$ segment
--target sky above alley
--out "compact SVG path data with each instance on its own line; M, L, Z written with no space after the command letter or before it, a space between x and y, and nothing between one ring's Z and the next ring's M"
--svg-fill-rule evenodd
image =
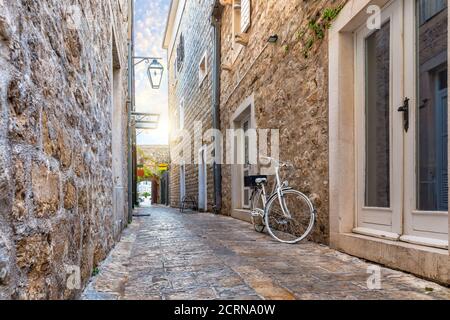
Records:
M165 26L170 4L170 0L135 0L135 56L143 56L160 57L164 59L161 62L165 69L162 84L160 90L152 90L146 72L146 66L144 63L137 66L136 71L136 108L138 112L156 113L161 115L159 127L157 130L143 132L138 135L138 145L161 144L168 144L168 99L167 56L166 51L162 49L162 45Z

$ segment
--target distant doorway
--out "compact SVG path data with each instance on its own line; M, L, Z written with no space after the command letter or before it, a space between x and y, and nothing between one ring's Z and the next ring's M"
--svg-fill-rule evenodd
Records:
M186 196L186 168L185 164L182 164L180 167L180 207L183 201Z
M232 204L232 217L247 221L251 221L250 208L250 204L251 190L245 186L245 177L257 173L258 169L256 165L257 151L256 122L254 96L252 95L244 100L231 118L230 126L233 130L233 135L228 138L232 152L229 160L232 161L231 170L231 180L232 188L231 192Z
M200 210L207 211L207 173L206 152L206 147L204 146L199 152L199 167L198 165L199 170L198 175L199 173L199 196L198 194L199 208Z

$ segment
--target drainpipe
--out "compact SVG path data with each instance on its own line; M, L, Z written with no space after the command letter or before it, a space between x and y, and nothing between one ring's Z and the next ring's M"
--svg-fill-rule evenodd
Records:
M132 151L133 143L132 116L132 112L134 108L133 80L133 67L134 45L134 0L131 0L129 9L130 11L129 15L130 23L129 27L128 44L128 93L129 97L128 102L128 222L131 222L133 217L133 182L134 178L133 173L133 156Z
M132 122L131 131L132 143L131 148L132 156L131 154L132 172L132 203L133 209L139 206L138 200L137 187L137 134L136 130L135 121ZM132 86L132 112L135 112L136 101L135 74L135 63L134 59L135 55L135 46L134 23L134 1L136 0L131 0L132 6L132 10L133 18L132 16L133 26L131 36L132 49L131 64Z
M220 82L221 60L221 21L223 8L219 0L215 0L213 7L211 21L214 31L213 77L212 113L212 117L213 129L221 131L220 120ZM215 159L213 166L214 178L214 208L216 213L220 213L222 208L222 160L218 164ZM216 157L220 155L220 159L223 159L222 151L222 146L220 144L221 139L216 136L215 139L215 147Z

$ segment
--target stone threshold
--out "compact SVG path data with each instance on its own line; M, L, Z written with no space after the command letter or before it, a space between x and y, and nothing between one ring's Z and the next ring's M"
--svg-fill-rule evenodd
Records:
M450 285L449 281L448 270L450 257L448 250L424 246L410 243L378 238L354 233L344 233L340 234L331 234L331 248L335 249L354 256L383 265L390 268L410 273L415 275L441 284L448 287Z
M242 209L234 209L232 212L231 217L235 219L250 223L252 223L251 211Z

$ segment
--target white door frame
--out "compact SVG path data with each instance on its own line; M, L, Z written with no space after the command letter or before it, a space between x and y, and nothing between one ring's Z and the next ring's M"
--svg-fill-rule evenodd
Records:
M227 136L227 149L231 150L230 155L233 155L233 158L229 157L228 161L233 164L231 167L231 182L232 188L231 193L232 215L240 219L251 221L248 209L244 209L243 202L243 191L244 183L243 169L241 164L238 164L242 158L242 151L236 146L242 146L242 137L237 136L235 142L235 137ZM241 128L242 120L250 116L250 128L256 129L255 102L254 94L253 94L244 100L234 113L230 120L230 128L233 130L237 130ZM238 163L234 162L238 159ZM241 217L246 216L246 219Z
M243 160L243 164L241 165L242 175L243 181L247 175L248 176L252 174L252 169L250 164L245 163L246 159L245 149L246 145L245 146L247 137L250 143L250 139L249 132L252 128L251 119L251 115L249 114L242 119L240 125L240 129L244 129L244 124L247 123L248 127L247 132L243 131L243 135L240 139L240 143L239 144L240 148L239 153L243 156L238 158ZM247 210L251 209L251 204L249 200L251 193L251 188L246 186L242 183L242 208ZM248 198L248 204L245 203L246 199L245 194L247 190ZM250 145L248 147L248 152L250 153ZM250 158L250 154L248 155Z
M330 246L335 249L393 268L405 271L430 279L443 282L448 282L448 249L437 249L430 246L418 245L412 245L399 241L388 241L382 236L373 235L367 236L356 234L351 231L357 226L356 215L357 208L356 193L356 180L357 166L356 162L355 111L357 105L355 101L355 49L354 32L373 15L367 12L368 5L376 5L382 7L387 4L389 0L349 0L329 30L328 43L329 62L328 66L329 74L329 142L329 201L330 223ZM404 256L415 257L409 260ZM420 264L416 261L428 261Z
M439 212L441 211L430 212L417 210L417 158L417 146L416 142L417 136L416 124L418 120L417 110L418 100L418 89L417 85L419 76L417 72L418 60L417 54L411 55L405 54L405 72L404 76L405 92L405 96L410 98L410 129L405 135L405 155L404 166L405 178L404 183L405 187L404 206L404 231L401 237L402 241L445 248L448 247L448 212ZM415 1L405 1L405 33L404 37L405 47L405 52L417 52L417 31L416 10ZM431 230L443 232L442 233L434 232Z
M403 177L402 166L403 151L402 142L402 129L403 119L394 107L401 106L403 98L403 92L401 75L403 74L403 50L394 50L394 45L402 42L401 38L403 27L403 0L392 2L382 10L382 24L390 22L390 83L389 87L390 97L390 128L389 132L390 138L390 161L390 208L375 208L367 207L365 203L366 183L366 76L366 39L378 30L369 30L365 23L355 34L355 131L357 172L356 176L357 194L356 200L357 216L357 225L353 232L367 234L373 233L377 236L381 235L386 238L393 240L398 240L402 232L402 200L402 181Z
M365 68L366 64L365 49L365 40L373 31L368 30L365 24L355 32L355 143L357 172L356 177L357 190L356 205L356 227L353 231L360 234L379 236L390 239L443 248L448 248L448 212L437 211L433 212L417 210L417 136L416 123L418 119L417 114L418 94L417 81L419 75L417 71L418 59L417 54L406 54L410 52L417 53L416 1L393 0L382 9L382 23L390 21L391 42L390 99L390 174L391 208L365 208L366 151L365 110L366 100L365 95L366 89ZM403 114L396 110L403 105L405 98L409 98L409 132L404 131Z

